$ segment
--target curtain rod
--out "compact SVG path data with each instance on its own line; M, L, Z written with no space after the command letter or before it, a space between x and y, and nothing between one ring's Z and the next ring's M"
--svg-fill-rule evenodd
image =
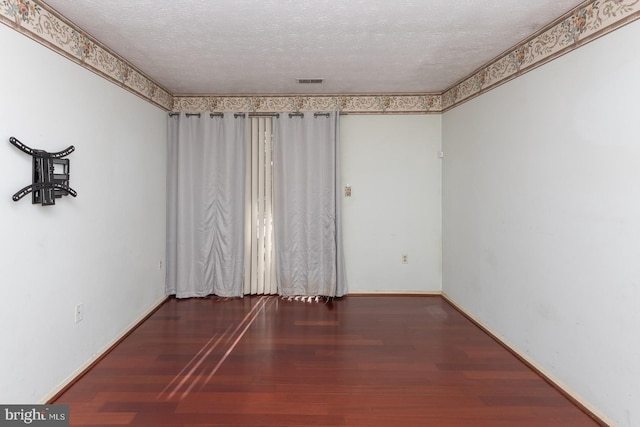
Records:
M280 113L248 113L250 117L274 117L278 118ZM216 117L223 117L225 113L219 112L209 114L211 118ZM191 116L201 117L201 113L185 113L186 117L193 117ZM170 112L167 114L171 117L179 116L181 114L178 112ZM245 117L246 113L234 113L234 117Z
M296 112L294 113L290 113L288 114L289 118L298 117L304 118L304 113L300 112ZM316 118L320 116L323 116L328 118L330 117L330 113L326 112L327 113L314 113L314 118Z
M267 112L263 113L248 113L248 117L274 117L279 118L281 114L277 113L270 113ZM304 113L298 112L289 113L289 118L296 117L304 117ZM217 117L223 117L225 113L219 112L209 113L210 118ZM330 117L330 113L326 112L327 113L314 113L314 117L322 116L326 117ZM201 113L186 113L186 117L193 117L191 116L201 117ZM234 113L234 118L241 117L245 117L247 113ZM181 114L178 112L169 112L168 115L171 117L178 116Z
M220 113L222 112L218 113L210 113L209 115L211 118L216 117L223 117L224 115L224 113ZM191 116L201 117L201 113L186 113L186 117L193 117ZM167 114L171 117L178 116L181 114L177 112L171 112Z
M279 118L281 114L277 113L267 113L269 112L261 113L253 113L249 112L248 115L250 117L274 117ZM235 112L234 117L245 117L247 113L236 113Z

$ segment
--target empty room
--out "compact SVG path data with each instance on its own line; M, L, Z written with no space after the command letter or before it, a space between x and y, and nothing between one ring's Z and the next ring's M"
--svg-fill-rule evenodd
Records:
M0 5L0 140L0 262L4 297L0 303L0 425L263 426L640 426L640 123L637 104L640 99L640 0L447 1L441 0L203 1L1 0Z

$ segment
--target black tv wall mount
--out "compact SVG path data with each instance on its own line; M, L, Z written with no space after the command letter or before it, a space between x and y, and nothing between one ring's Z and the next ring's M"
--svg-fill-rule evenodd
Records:
M51 153L43 150L33 149L23 144L16 137L10 137L9 142L16 147L27 154L31 155L33 159L32 174L32 184L25 187L13 195L12 199L17 202L23 197L32 192L32 204L40 203L42 206L55 204L55 199L69 194L76 198L77 194L76 191L69 187L69 159L63 159L75 150L75 146L70 146L63 151Z

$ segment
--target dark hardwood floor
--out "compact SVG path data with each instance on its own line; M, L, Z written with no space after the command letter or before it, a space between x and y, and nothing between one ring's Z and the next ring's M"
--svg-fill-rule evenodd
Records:
M274 297L248 297L243 299L221 300L216 298L181 300L171 299L54 402L70 404L71 425L191 426L518 426L593 426L598 424L440 297L400 296L349 296L326 304L289 301Z

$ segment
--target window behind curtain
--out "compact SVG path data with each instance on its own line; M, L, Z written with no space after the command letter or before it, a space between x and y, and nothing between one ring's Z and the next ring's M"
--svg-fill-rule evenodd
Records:
M278 290L275 274L274 261L274 254L272 249L273 235L273 226L272 215L273 211L272 194L273 187L272 180L272 119L268 117L251 117L249 140L249 148L246 155L245 228L245 265L244 294L276 294Z

